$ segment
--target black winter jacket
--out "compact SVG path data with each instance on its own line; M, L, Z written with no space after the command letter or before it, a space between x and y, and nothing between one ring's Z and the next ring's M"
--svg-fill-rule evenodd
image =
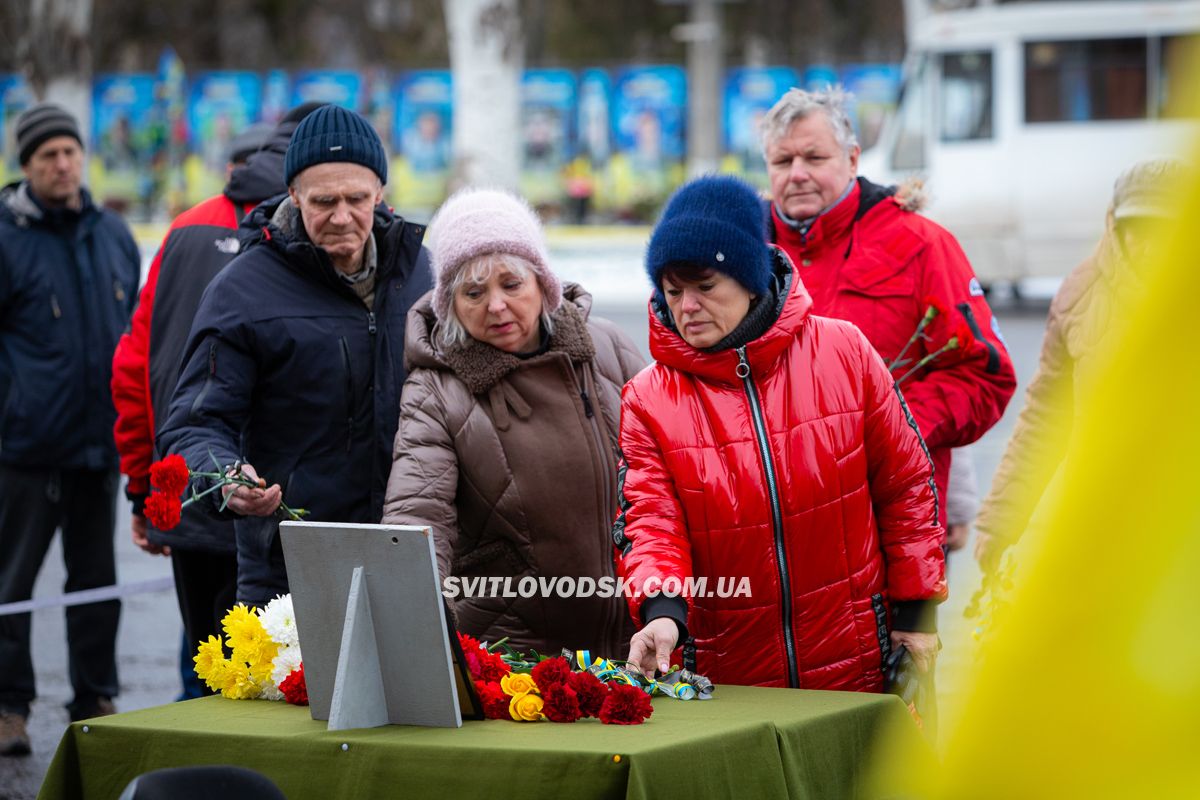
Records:
M118 461L112 433L115 413L109 387L113 351L133 311L140 274L139 251L125 223L113 212L96 207L85 189L81 210L47 209L35 200L24 181L6 186L0 193L0 462L10 465L57 468L114 469Z
M374 307L371 311L339 277L327 254L309 241L298 223L296 232L285 232L270 221L283 197L257 207L248 222L260 230L257 240L212 281L201 300L186 347L183 370L157 441L160 451L181 454L193 469L213 470L213 460L224 466L240 459L253 465L267 483L281 485L287 505L308 509L310 521L379 522L397 425L400 394L406 375L403 363L405 320L408 308L432 286L427 252L420 246L424 230L380 208L375 214L374 233L378 256ZM277 518L238 518L239 600L262 604L288 588L279 546Z

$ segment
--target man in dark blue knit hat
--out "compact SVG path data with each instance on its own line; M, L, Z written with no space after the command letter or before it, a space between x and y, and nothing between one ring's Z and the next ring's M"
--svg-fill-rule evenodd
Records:
M396 217L382 202L388 166L381 139L364 117L330 104L308 114L296 127L284 158L284 179L289 191L260 204L243 224L243 251L209 285L197 311L184 353L182 373L157 440L158 452L182 454L192 469L211 469L213 457L227 470L239 469L260 487L228 487L211 495L206 511L235 519L238 567L238 601L261 605L289 589L277 530L282 506L307 509L310 520L368 523L380 520L405 370L403 362L405 319L410 306L433 286L427 254L420 243L425 229Z

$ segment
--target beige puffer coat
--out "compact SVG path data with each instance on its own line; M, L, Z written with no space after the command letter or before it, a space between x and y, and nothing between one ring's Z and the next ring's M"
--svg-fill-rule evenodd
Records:
M410 374L404 388L383 517L384 523L427 525L433 528L440 574L460 579L460 597L449 600L460 631L492 642L507 636L514 648L555 655L564 647L616 658L624 657L633 631L624 598L544 596L540 586L534 597L498 596L493 586L464 595L473 578L509 578L508 592L518 596L521 578L614 578L611 525L616 513L616 446L622 385L646 364L630 339L609 321L588 318L592 297L575 284L565 285L563 305L553 314L554 329L547 352L524 360L471 338L464 346L442 347L428 295L409 312L404 353Z
M1110 212L1106 232L1093 254L1069 274L1051 303L1038 369L1028 388L1025 403L975 522L981 540L976 552L984 564L992 563L1007 546L1019 539L1038 518L1035 512L1060 468L1071 440L1073 421L1089 397L1089 386L1111 351L1113 342L1121 333L1124 309L1130 308L1142 286L1135 267L1121 255Z

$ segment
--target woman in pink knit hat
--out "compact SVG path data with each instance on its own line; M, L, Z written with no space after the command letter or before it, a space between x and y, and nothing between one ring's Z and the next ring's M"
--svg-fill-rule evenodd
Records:
M565 647L611 657L622 656L633 631L624 597L615 591L611 524L617 510L617 438L621 387L646 363L630 339L610 322L589 316L591 296L576 284L563 285L549 266L543 229L534 212L522 199L501 190L469 189L454 194L436 214L427 233L436 285L409 313L404 351L410 373L404 388L383 522L431 526L444 589L461 631L491 642L507 636L512 647L554 655Z

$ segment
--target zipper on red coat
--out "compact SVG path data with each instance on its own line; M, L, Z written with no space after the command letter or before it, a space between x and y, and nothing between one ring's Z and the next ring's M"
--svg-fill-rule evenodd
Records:
M755 429L755 433L766 478L772 514L777 569L780 581L783 624L789 681L789 687L800 688L792 624L792 615L790 581L783 537L783 521L777 481L765 423L757 390L752 377L744 346L734 349L739 359L735 372L742 382L748 398Z

